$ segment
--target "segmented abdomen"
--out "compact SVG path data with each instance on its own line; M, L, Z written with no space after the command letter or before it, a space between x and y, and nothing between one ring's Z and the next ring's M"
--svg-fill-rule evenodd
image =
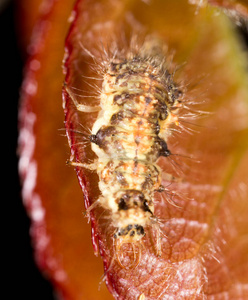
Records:
M129 60L110 62L104 77L101 98L101 111L92 129L93 135L91 136L92 148L99 158L97 171L100 179L99 186L102 193L102 205L112 212L113 225L117 228L116 236L122 237L128 242L139 240L144 234L144 226L148 225L154 212L154 193L161 185L161 172L155 161L161 156L170 156L164 136L164 130L172 118L171 108L175 106L176 94L170 91L178 91L171 79L171 75L155 62L148 58L135 57Z

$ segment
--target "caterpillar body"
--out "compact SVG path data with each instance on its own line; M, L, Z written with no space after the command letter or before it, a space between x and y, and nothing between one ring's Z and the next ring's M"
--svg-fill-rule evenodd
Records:
M140 246L145 235L145 227L153 225L159 232L157 219L154 213L154 196L155 192L164 190L161 177L161 171L156 161L162 156L167 157L171 154L167 144L167 138L169 134L169 126L173 123L178 124L177 110L181 107L182 91L173 80L173 76L166 67L164 57L164 52L160 43L153 38L147 40L137 53L129 53L124 56L110 59L104 66L102 87L100 97L100 108L92 107L78 104L72 94L68 91L78 110L84 112L100 110L92 129L90 137L91 147L98 158L94 164L89 165L79 162L74 163L74 165L91 169L95 168L99 177L99 188L102 194L98 201L102 207L110 212L112 224L115 229L114 238L118 262L123 267L119 254L123 244L129 243L133 245L138 245L140 255ZM161 255L161 246L158 238L157 245L157 254ZM140 256L133 266L139 262Z

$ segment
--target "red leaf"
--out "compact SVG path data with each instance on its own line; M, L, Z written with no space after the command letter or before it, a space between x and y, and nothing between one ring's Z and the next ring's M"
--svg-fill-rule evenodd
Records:
M80 1L75 6L74 19L67 38L66 83L69 88L78 88L79 95L89 95L94 84L101 90L101 75L91 69L91 64L96 65L90 52L97 56L113 39L116 46L128 48L132 32L142 32L140 39L144 38L146 31L156 33L174 54L172 69L183 65L175 75L175 80L184 86L184 93L190 109L195 109L198 115L202 111L209 113L202 118L179 120L186 129L196 131L191 134L181 130L179 134L173 133L168 140L168 148L174 153L183 156L172 156L175 164L179 164L182 171L179 176L167 158L158 160L163 173L173 174L183 181L170 182L167 178L164 182L176 195L162 199L156 195L155 212L161 219L161 228L166 236L162 236L162 257L157 257L154 232L148 228L140 261L136 269L126 270L117 263L113 241L114 230L104 218L107 213L98 207L92 211L91 216L93 248L96 254L99 250L104 262L107 286L116 299L225 299L247 299L248 258L247 227L247 165L248 161L247 144L248 96L245 63L232 28L225 16L210 7L196 6L185 1L114 1ZM32 233L37 263L54 284L62 299L111 299L103 284L99 293L98 287L103 272L100 258L94 257L90 243L90 228L82 214L84 210L82 200L84 194L86 209L100 194L97 174L77 167L78 177L83 194L76 181L73 169L65 165L69 152L65 139L58 130L63 128L63 113L61 107L61 88L63 81L61 66L64 53L64 41L69 25L68 20L74 1L46 1L49 9L41 17L34 33L22 91L20 115L20 172L23 179L23 200L32 220ZM64 91L64 107L66 115L66 128L71 147L71 156L82 162L89 162L96 157L87 138L98 113L84 114L77 111L68 94ZM81 104L99 105L99 98L79 98ZM122 248L124 261L133 260L132 254L125 254ZM181 110L179 116L186 117L186 112ZM123 39L123 32L128 39Z
M82 195L77 183L74 179L74 171L65 164L68 157L68 148L65 136L63 111L61 105L62 101L61 90L63 82L63 76L61 67L64 53L64 41L69 25L68 21L74 1L50 1L50 9L40 19L33 37L32 52L26 65L26 75L23 83L20 113L20 136L19 141L20 161L19 166L23 184L22 192L24 203L32 220L31 232L35 251L36 260L40 268L53 283L56 289L63 299L94 299L98 298L109 299L109 294L104 286L99 293L98 287L103 271L100 262L93 256L90 240L90 229L82 213L83 209Z
M111 57L111 47L116 58L122 57L121 50L130 44L130 35L153 32L167 44L170 50L176 50L174 62L179 65L186 60L186 66L176 76L178 82L196 82L203 78L195 89L190 85L185 93L185 99L189 99L189 108L195 102L194 109L200 114L200 110L211 113L204 117L194 120L195 115L184 120L185 111L180 111L181 125L187 129L169 137L168 146L172 153L183 153L182 157L173 157L174 164L184 171L180 182L169 182L170 193L174 193L173 201L176 205L156 195L155 202L155 213L162 221L161 227L167 238L162 237L162 257L156 254L156 241L155 230L151 230L144 239L144 247L138 266L131 270L123 268L118 264L116 250L113 246L113 234L114 230L111 226L111 217L102 209L94 208L91 212L94 251L97 252L98 246L104 263L108 288L116 299L166 299L170 296L174 299L202 299L207 295L213 299L227 295L238 295L244 300L247 295L247 268L242 268L242 277L232 263L233 256L238 257L241 250L240 242L248 254L247 241L239 229L241 225L235 224L235 210L240 212L240 206L245 211L241 223L243 228L248 227L244 217L247 212L247 185L242 181L248 174L242 167L247 159L247 126L248 112L244 102L248 95L244 88L242 76L246 76L242 65L244 61L236 46L237 41L232 35L227 19L209 8L197 8L184 1L151 3L134 1L125 6L121 1L112 6L110 1L100 2L77 1L76 11L77 15L67 39L68 55L66 62L66 79L65 100L66 126L72 153L72 158L81 163L88 163L96 157L90 148L89 137L91 128L97 117L97 113L82 113L76 110L75 101L81 104L93 106L100 104L96 96L89 96L100 91L103 78L96 70L105 51L109 51ZM98 176L94 173L78 166L77 173L84 195L86 209L99 198L100 192L97 186ZM159 164L164 173L176 174L167 158L160 159ZM134 260L126 245L121 249L123 262ZM247 255L241 255L243 263L247 264ZM235 242L236 237L235 232L239 235L239 241ZM193 131L192 135L186 131ZM240 59L235 57L240 54Z

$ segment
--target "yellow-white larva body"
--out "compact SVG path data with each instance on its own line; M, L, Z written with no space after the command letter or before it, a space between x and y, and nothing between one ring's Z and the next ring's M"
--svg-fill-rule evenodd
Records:
M179 99L181 93L172 80L171 76L157 56L154 60L149 52L141 50L141 54L128 59L115 59L107 64L103 80L100 102L101 110L93 126L91 135L92 149L98 157L97 164L97 172L99 176L99 187L102 194L100 201L102 206L110 211L113 225L116 229L115 237L120 246L123 243L134 243L142 238L145 234L144 227L151 224L156 219L154 215L154 193L161 188L161 171L156 162L160 156L169 156L170 152L164 139L168 134L168 125L173 122L177 122L177 118L171 111L178 109Z
M166 157L170 155L166 142L169 131L169 125L177 122L176 111L180 105L181 92L173 80L172 76L167 69L164 62L164 53L162 47L158 52L158 45L153 46L154 40L146 42L136 55L127 55L126 57L110 59L104 66L103 80L100 98L100 110L97 118L93 126L90 138L92 150L98 158L95 165L99 180L99 188L102 194L98 202L102 207L110 212L112 224L116 229L114 236L116 242L117 258L120 263L118 252L124 243L134 244L139 242L145 234L145 227L156 223L156 216L154 216L154 192L163 190L161 183L161 171L156 162L161 155ZM87 107L86 110L73 100L79 111L94 111L95 107ZM158 252L161 252L161 244L157 241ZM88 167L82 163L74 163L79 166ZM90 165L90 169L94 168Z

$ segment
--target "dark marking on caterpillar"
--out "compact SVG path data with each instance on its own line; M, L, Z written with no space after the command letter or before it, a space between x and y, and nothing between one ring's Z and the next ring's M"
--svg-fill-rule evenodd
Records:
M98 201L101 206L110 212L112 225L115 229L114 240L117 261L124 268L135 267L139 262L141 255L142 239L145 235L147 226L153 226L157 233L158 239L156 243L157 247L157 254L161 256L161 242L159 236L159 227L156 222L157 218L154 214L154 193L163 191L161 171L156 161L161 157L169 157L171 153L167 140L169 129L172 123L178 125L177 111L182 105L183 94L177 83L173 82L173 76L166 67L164 58L165 54L160 42L157 38L151 37L146 40L137 53L133 54L127 53L125 58L116 56L104 63L103 81L100 96L100 111L89 136L91 147L97 157L95 165L91 164L89 168L95 168L99 178L99 188L102 194ZM128 242L139 249L137 260L129 267L123 265L120 256L122 246ZM97 111L97 107L92 107L78 104L69 92L71 98L79 111L88 113ZM79 162L74 164L87 169L87 165Z

